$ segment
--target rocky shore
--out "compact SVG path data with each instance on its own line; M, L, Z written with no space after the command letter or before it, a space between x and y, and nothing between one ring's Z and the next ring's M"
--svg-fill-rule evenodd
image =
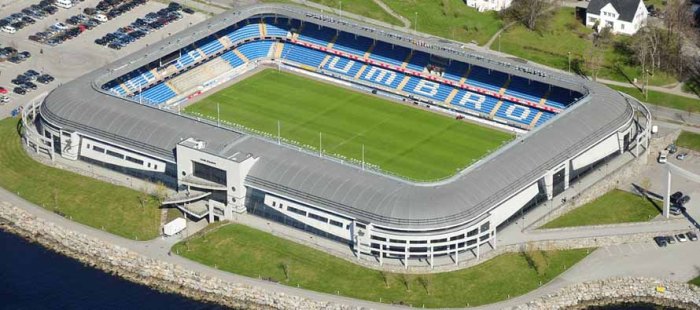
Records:
M357 309L359 308L336 303L316 301L239 283L233 283L185 269L177 265L141 255L125 248L102 241L70 230L40 218L36 217L21 209L6 203L0 203L0 229L16 234L54 251L75 259L87 265L137 283L143 284L162 291L176 293L190 298L214 303L233 308L256 309ZM643 302L686 309L700 309L700 288L687 284L647 278L614 278L595 282L576 284L516 307L518 309L585 309L587 306L626 302Z
M202 275L173 264L146 257L124 248L101 241L69 230L31 215L23 210L8 204L0 204L0 229L13 233L54 251L75 259L87 265L137 283L143 284L161 291L177 293L193 299L215 303L232 308L255 309L357 309L346 305L316 301L237 283L233 283Z
M623 303L649 303L667 307L674 307L684 309L700 309L700 288L689 284L669 281L663 281L651 278L633 277L621 277L598 281L575 284L562 289L555 293L534 300L516 308L520 310L561 309L585 309L590 306L598 306Z

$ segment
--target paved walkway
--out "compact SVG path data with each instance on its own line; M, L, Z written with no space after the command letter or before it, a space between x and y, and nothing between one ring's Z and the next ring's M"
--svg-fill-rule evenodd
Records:
M403 27L406 28L410 28L412 24L407 18L399 14L394 11L387 5L382 1L380 0L373 0L374 2L386 12L403 23Z

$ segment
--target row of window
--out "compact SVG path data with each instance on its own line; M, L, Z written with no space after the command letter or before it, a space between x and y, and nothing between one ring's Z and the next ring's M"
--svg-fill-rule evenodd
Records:
M106 154L113 157L123 160L125 160L138 165L143 165L145 161L133 157L116 152L112 150L103 148L96 145L92 145L86 144L87 149L91 149L96 152ZM158 165L153 163L153 169L158 169ZM149 162L147 164L148 168L151 168L152 164Z
M303 216L308 217L315 220L326 223L329 223L334 226L341 228L343 228L343 223L312 213L307 213L306 211L295 208L291 206L286 206L286 210L299 215ZM276 201L272 201L273 208L278 206L281 210L284 206L280 201L279 206ZM350 229L350 224L346 225L346 229Z

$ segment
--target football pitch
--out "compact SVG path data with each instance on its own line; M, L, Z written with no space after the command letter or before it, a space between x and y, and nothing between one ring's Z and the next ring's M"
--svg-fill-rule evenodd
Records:
M325 154L336 154L347 158L361 160L363 145L365 162L397 175L416 180L432 180L448 177L498 148L514 136L509 133L462 121L386 100L370 94L343 88L338 86L289 73L266 69L231 86L215 93L186 108L185 112L216 118L218 103L220 119L277 136L279 121L281 137L318 149L320 143Z

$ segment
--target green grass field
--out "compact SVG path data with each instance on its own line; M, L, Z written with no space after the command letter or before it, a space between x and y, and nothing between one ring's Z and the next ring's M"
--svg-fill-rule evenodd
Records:
M614 85L607 85L608 87L628 94L641 101L656 105L677 109L683 111L700 112L700 99L689 98L671 94L654 91L650 90L648 93L648 99L646 99L643 93L638 89L634 87L625 87Z
M342 11L353 13L365 17L385 22L391 24L400 26L404 25L400 21L389 14L380 7L372 0L346 0L342 2ZM308 0L308 1L324 5L329 7L338 9L341 7L340 0ZM296 3L290 0L263 0L263 2L274 3Z
M0 162L0 186L33 203L68 217L75 221L100 229L103 227L108 232L131 239L145 240L154 238L159 234L160 216L157 203L153 198L142 208L139 198L143 194L125 187L118 186L63 170L43 165L30 158L22 148L17 130L19 119L9 118L0 121Z
M532 263L522 254L507 254L499 256L474 267L454 272L425 275L407 275L383 273L354 264L317 250L242 225L230 224L194 237L186 242L180 242L173 247L173 252L192 260L230 272L252 277L268 278L283 284L317 291L373 301L410 304L414 307L465 307L491 303L524 294L539 287L540 283L545 284L585 257L589 253L586 249L529 253ZM288 280L284 271L285 267L288 271Z
M686 148L697 151L700 151L700 134L695 133L686 131L682 131L675 143L680 147Z
M484 44L504 25L497 12L492 11L478 12L476 9L466 6L463 0L381 0L393 10L413 23L417 19L417 25L411 25L419 31L437 36L467 43L475 41L480 45Z
M281 136L318 150L320 132L324 154L338 154L347 158L361 159L363 144L365 148L365 162L377 165L382 169L412 179L429 180L447 177L498 148L512 138L511 134L474 124L456 120L409 106L387 101L376 96L347 89L277 70L267 69L210 96L186 108L186 112L217 117L217 102L220 106L221 119L271 134L276 136L278 119L281 125Z
M700 276L697 277L693 279L694 280L689 281L689 283L700 287Z
M625 191L617 190L613 190L593 201L569 212L545 224L540 228L555 228L611 224L647 221L659 215L660 211L654 205L654 204L645 198ZM663 202L657 201L656 202L660 207Z

